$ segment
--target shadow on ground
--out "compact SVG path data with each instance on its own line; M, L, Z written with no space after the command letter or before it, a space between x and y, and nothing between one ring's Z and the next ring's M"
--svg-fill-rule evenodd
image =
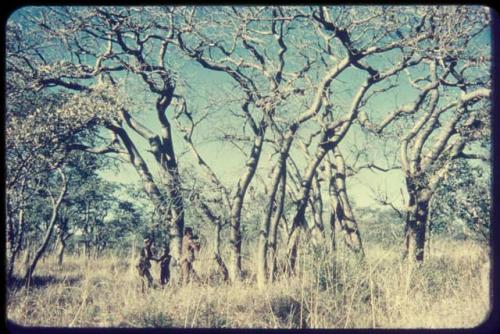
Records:
M69 285L73 285L81 280L81 275L73 276L60 277L56 277L53 275L45 275L43 276L34 276L29 283L28 286L34 288L42 288L51 285L56 284L65 283ZM26 285L24 278L16 276L13 276L7 284L9 288L13 288L15 289L20 288Z

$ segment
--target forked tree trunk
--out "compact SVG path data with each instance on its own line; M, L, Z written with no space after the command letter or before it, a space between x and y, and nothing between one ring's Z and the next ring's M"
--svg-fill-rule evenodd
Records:
M260 228L259 241L257 255L257 282L260 287L264 286L268 277L272 282L275 278L277 250L277 233L278 225L282 216L283 212L286 189L286 166L289 153L295 134L298 129L298 125L294 122L288 130L281 147L279 157L272 178L272 182L271 191L269 195L266 211ZM278 188L281 183L281 187L278 195Z
M295 272L295 268L297 257L301 230L306 226L305 215L308 202L312 186L312 182L319 165L325 156L332 148L330 143L329 143L324 139L329 137L326 133L322 138L323 142L316 153L314 159L309 164L302 180L296 211L293 219L288 242L288 260L287 271L289 275L293 275Z
M121 140L127 151L129 160L138 173L142 183L144 190L156 207L161 208L160 215L169 218L170 252L174 259L180 260L182 238L184 226L184 219L183 200L180 191L180 178L178 172L172 145L166 138L170 138L170 132L165 130L165 138L163 144L158 136L150 139L150 143L155 153L155 158L160 164L170 179L168 180L167 185L168 190L171 201L170 210L166 210L168 202L166 197L159 189L146 163L128 134L122 127L111 124L106 124L107 128L114 132ZM163 121L168 124L166 120Z
M339 225L344 235L344 240L346 244L350 249L364 257L364 251L358 225L347 194L346 185L345 162L340 152L337 147L334 151L335 163L334 165L327 159L329 165L327 174L330 179L329 192L331 209L335 216L333 218ZM334 175L332 175L329 169L333 169ZM332 231L334 232L334 227L332 227Z

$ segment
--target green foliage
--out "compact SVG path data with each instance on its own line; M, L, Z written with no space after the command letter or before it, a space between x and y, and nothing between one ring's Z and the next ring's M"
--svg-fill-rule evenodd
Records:
M392 246L401 242L403 236L404 220L404 216L400 216L397 212L388 208L370 207L372 208L360 208L356 210L363 241L380 243L386 246Z
M485 242L489 242L490 219L491 205L491 179L490 167L480 164L470 162L466 160L456 160L450 169L448 175L437 190L432 203L432 207L430 219L432 226L432 230L436 233L445 233L452 236L462 238L471 238Z

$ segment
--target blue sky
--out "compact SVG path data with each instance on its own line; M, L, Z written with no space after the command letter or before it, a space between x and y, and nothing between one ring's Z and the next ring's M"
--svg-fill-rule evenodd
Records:
M245 157L230 143L214 139L229 129L240 127L239 120L232 116L230 111L237 112L240 102L227 102L228 99L237 98L239 94L228 75L203 69L197 64L182 59L174 54L171 62L178 72L179 82L177 91L185 95L190 109L194 112L195 118L208 108L210 115L198 128L194 140L200 153L228 187L232 188L236 183L244 168ZM399 169L386 173L368 170L363 171L347 180L348 192L356 205L362 207L374 205L372 189L383 192L398 206L403 203L400 189L404 187L404 181ZM135 102L131 110L140 121L153 130L159 130L154 108L154 98L145 88L144 84L131 76L121 76L126 82L127 95ZM340 145L348 163L353 161L353 151L358 149L366 151L377 163L387 166L381 145L383 143L362 132L358 125L354 125ZM412 100L416 95L416 91L409 86L403 74L397 88L373 99L367 107L369 113L375 120L401 105ZM359 70L348 69L333 82L331 87L333 99L340 110L349 106L357 87L364 77L359 74ZM125 183L135 183L139 181L136 171L128 164L121 164L119 171L108 171L102 173L108 180ZM188 168L193 162L190 153L182 154L186 148L183 140L176 128L175 123L171 120L173 126L174 144L181 168ZM264 149L259 165L258 175L252 184L258 188L258 178L265 179L271 164L273 150L267 145ZM158 170L151 154L146 152L147 147L146 142L132 131L127 131L138 145L144 158L148 161L153 174L157 175ZM488 30L478 38L478 44L489 49L491 36ZM18 16L26 10L37 12L41 9L31 7L21 9L12 15L10 19L27 24ZM292 153L296 161L304 168L307 160L295 149ZM381 57L370 62L382 66L387 63L387 59ZM301 112L301 106L292 104L292 112ZM397 142L391 141L385 144L397 149ZM293 61L286 64L293 69ZM391 154L389 163L393 163ZM275 48L269 52L276 53Z

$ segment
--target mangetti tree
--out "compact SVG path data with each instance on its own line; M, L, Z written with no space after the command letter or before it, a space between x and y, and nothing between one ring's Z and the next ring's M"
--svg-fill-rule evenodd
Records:
M446 6L428 8L419 25L419 30L428 30L432 37L421 48L414 50L424 58L419 66L406 71L407 85L414 95L408 103L403 104L385 116L377 123L370 121L368 113L363 110L359 118L360 123L369 130L388 139L391 137L399 142L399 152L401 168L405 178L407 198L404 212L406 216L404 254L411 261L423 262L430 201L433 200L436 189L449 172L453 160L463 158L488 160L489 152L485 152L476 144L489 130L489 116L491 92L491 50L483 45L489 37L486 31L490 21L489 10L483 7L468 7ZM439 206L439 199L434 200Z

